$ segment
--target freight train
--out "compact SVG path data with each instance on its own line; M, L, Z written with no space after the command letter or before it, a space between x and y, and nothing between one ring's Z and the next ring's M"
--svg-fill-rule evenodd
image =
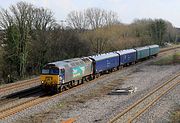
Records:
M49 63L44 66L42 70L41 76L40 76L42 88L46 91L56 92L61 92L67 89L83 83L85 81L89 81L94 79L105 73L107 73L115 71L120 69L121 67L131 65L129 64L134 64L139 61L150 58L150 57L155 56L159 53L159 45L149 45L151 46L140 47L132 49L129 49L117 51L101 54L85 57L68 59L66 60Z

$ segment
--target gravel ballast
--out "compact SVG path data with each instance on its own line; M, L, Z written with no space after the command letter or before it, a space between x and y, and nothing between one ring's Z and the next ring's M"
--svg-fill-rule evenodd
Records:
M167 123L172 122L171 119L173 113L176 109L176 107L177 109L179 105L180 107L180 85L178 85L169 92L155 104L146 112L135 121L133 122L140 123L144 123L144 121L151 122L153 121L153 123Z

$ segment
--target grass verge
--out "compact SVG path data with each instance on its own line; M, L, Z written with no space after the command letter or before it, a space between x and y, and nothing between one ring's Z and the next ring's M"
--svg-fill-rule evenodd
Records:
M171 118L170 121L173 123L180 123L180 105L178 106L177 107L171 114Z
M159 60L153 63L155 65L169 65L176 64L180 64L180 52L174 52L173 54L166 56L163 57Z

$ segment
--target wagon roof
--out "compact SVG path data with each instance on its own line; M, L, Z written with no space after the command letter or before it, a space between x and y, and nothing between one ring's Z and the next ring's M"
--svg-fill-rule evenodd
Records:
M110 52L108 53L101 54L90 56L89 57L97 61L100 60L107 59L108 58L120 56L116 53L114 52Z
M125 50L115 51L121 55L127 54L130 53L136 52L136 50L132 49L129 49Z

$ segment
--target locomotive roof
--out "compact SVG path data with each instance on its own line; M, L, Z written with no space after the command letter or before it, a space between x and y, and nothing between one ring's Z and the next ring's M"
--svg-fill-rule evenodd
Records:
M74 58L61 61L51 62L53 63L48 63L48 65L55 65L56 67L63 68L69 66L74 66L82 64L86 64L85 63L87 64L91 62L92 60L87 57L82 57L84 58Z
M121 55L127 54L130 53L136 52L136 50L132 49L129 49L125 50L115 51Z
M57 67L61 67L67 64L66 62L62 61L55 61L57 62L48 63L48 65L52 64L56 66Z
M58 67L64 67L62 66L67 65L74 62L78 62L83 61L79 58L74 58L65 60L61 61L58 61L50 63L47 64L53 64Z
M107 53L101 54L90 56L88 56L96 61L108 58L120 56L116 53L114 52L111 52Z

